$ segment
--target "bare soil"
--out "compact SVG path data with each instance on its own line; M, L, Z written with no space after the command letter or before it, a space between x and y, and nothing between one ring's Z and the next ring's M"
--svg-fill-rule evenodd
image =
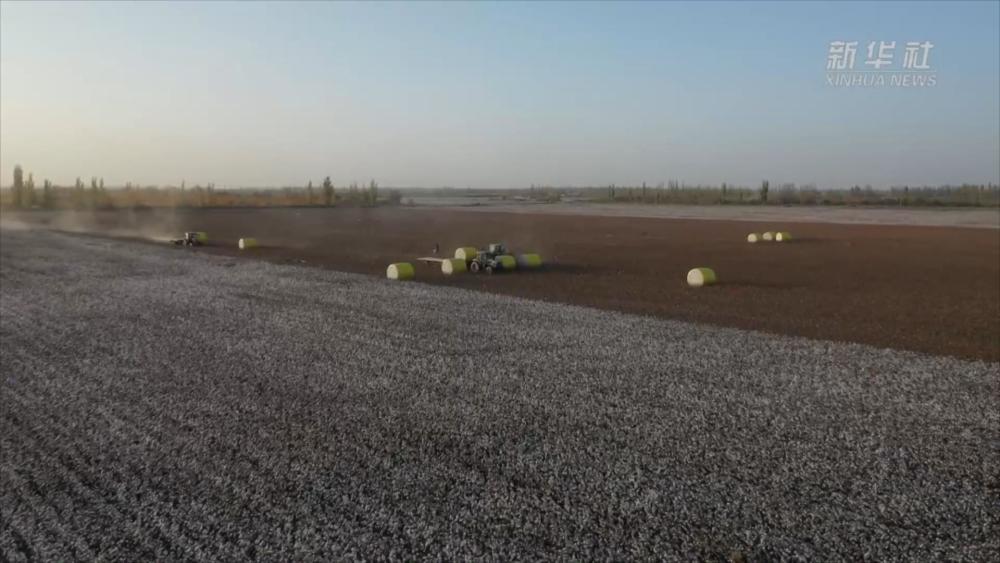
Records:
M484 291L711 324L992 361L1000 361L1000 233L997 229L778 222L774 223L622 217L527 214L416 208L348 209L290 208L286 209L212 209L48 215L34 212L19 219L56 228L144 238L178 235L185 230L207 230L213 245L195 251L258 257L269 261L299 263L382 276L389 262L414 261L420 282L457 286ZM430 254L436 242L447 256L458 246L483 245L495 241L504 241L515 253L539 251L548 264L545 270L504 275L443 276L436 267L415 263L414 258ZM721 282L716 286L694 290L685 284L686 271L699 265L714 268ZM746 234L765 230L791 231L792 243L746 243ZM236 240L248 236L256 237L264 247L250 252L237 251ZM469 311L469 323L491 312Z

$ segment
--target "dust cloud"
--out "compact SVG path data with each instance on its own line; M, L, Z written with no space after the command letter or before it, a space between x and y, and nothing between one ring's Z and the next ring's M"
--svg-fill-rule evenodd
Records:
M61 232L96 234L121 238L139 239L164 242L181 236L180 222L173 208L150 210L85 210L35 211L23 213L7 212L0 214L0 228L11 230L22 230L42 229Z

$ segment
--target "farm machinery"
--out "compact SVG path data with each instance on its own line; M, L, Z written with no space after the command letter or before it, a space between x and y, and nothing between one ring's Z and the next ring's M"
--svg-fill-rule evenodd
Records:
M477 250L471 260L467 260L467 267L470 272L475 273L483 272L489 274L506 270L513 270L516 266L516 262L512 256L508 255L505 246L501 243L492 243L484 250Z
M170 242L175 245L180 246L202 246L208 242L208 238L206 232L185 232L182 238L176 239L172 239Z
M510 253L503 243L492 243L482 250L475 247L461 247L455 250L454 258L445 258L433 256L418 257L418 261L430 264L440 264L442 273L449 275L465 272L492 274L498 272L513 271L519 269L534 269L542 267L542 260L538 254L523 254L516 257ZM392 279L411 279L414 273L411 265L407 263L398 263L390 265L386 275ZM439 245L435 245L434 250L435 254L440 250Z

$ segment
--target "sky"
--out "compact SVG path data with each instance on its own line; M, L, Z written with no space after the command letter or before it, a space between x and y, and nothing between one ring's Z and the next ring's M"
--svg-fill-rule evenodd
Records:
M757 185L763 179L829 187L1000 183L1000 2L828 3L809 2L599 3L265 3L20 3L3 0L0 15L0 184L10 185L14 166L61 185L99 175L110 185L215 183L217 187L298 186L330 176L336 185L375 179L383 186L445 186L483 188L660 183ZM934 87L836 87L826 82L830 42L859 41L855 70L865 69L867 42L896 41L894 68L900 68L904 43L929 41L928 62L935 77Z

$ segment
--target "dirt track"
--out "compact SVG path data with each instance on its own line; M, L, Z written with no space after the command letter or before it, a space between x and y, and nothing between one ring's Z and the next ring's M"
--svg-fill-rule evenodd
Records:
M573 216L410 209L241 209L189 210L181 212L105 213L52 222L53 226L127 234L141 228L146 235L162 235L187 230L206 230L218 246L204 251L236 255L235 242L241 236L254 236L267 246L254 254L276 262L297 261L349 271L382 275L387 264L429 254L436 241L449 254L454 247L502 240L517 251L539 251L551 265L545 272L512 275L443 277L433 266L417 266L420 281L699 322L995 361L1000 360L1000 235L997 230L894 226L777 223ZM712 266L722 279L718 287L693 291L685 285L684 274L693 266ZM797 239L791 244L746 244L746 233L767 229L791 231ZM50 220L35 214L30 221ZM470 312L470 319L488 312Z

